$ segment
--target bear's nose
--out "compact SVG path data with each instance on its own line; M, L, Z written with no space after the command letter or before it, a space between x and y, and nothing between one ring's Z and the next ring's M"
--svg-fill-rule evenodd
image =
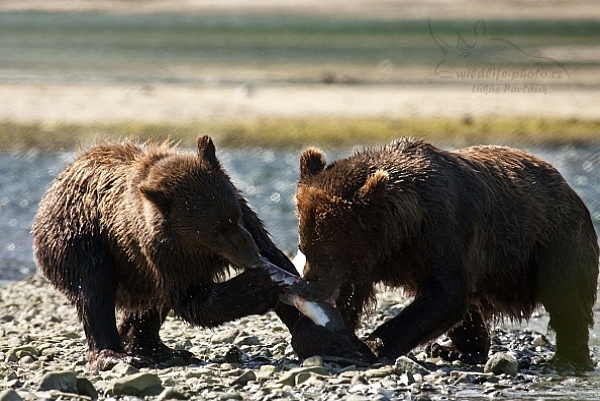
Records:
M250 233L243 227L238 225L237 225L233 230L229 230L218 238L218 251L233 264L241 268L248 268L260 264L260 252Z

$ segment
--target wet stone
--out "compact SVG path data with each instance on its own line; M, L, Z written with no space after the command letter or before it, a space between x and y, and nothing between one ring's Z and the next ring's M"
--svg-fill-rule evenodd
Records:
M167 387L157 396L157 401L176 400L185 400L189 398L184 395L183 395L175 390L171 387Z
M253 370L248 370L245 372L231 383L232 386L238 386L242 387L246 385L251 381L256 381L257 377Z
M244 354L237 346L232 346L226 353L223 358L226 363L241 363L243 362Z
M322 357L320 356L314 356L307 358L302 362L302 366L305 367L322 367L324 366L324 362Z
M25 346L16 347L13 351L18 358L22 358L26 356L38 356L40 355L40 351L36 348L30 345L23 345Z
M135 368L135 367L124 362L119 362L111 368L111 372L120 376L123 376L132 375L136 373L139 373L139 369Z
M328 376L328 371L321 367L302 367L293 369L287 372L279 379L278 383L284 385L288 385L293 386L306 380L310 377L310 374Z
M206 399L220 400L218 401L237 400L243 400L243 397L239 394L235 393L219 392L215 392L206 397L208 398Z
M115 396L122 395L147 396L160 394L164 389L161 380L157 375L145 372L141 372L133 375L126 376L115 381L111 386L110 393Z
M257 378L257 380L262 381L268 380L269 379L273 377L277 369L276 366L272 365L262 365L256 374Z
M517 374L518 370L518 363L517 359L513 356L506 353L500 352L493 355L487 362L484 368L484 373L493 373L497 375L502 374L513 376Z
M363 395L355 394L351 394L345 399L348 401L369 401L373 398L371 398Z
M397 358L394 365L394 370L396 374L400 375L404 373L419 374L424 375L430 372L420 364L405 356L400 356L402 357Z
M29 355L28 355L19 359L19 365L24 366L32 364L32 363L36 362L36 359L33 357Z
M241 330L237 328L221 330L214 334L211 338L211 342L217 344L233 344L236 339L242 334Z
M370 379L382 378L390 375L394 373L395 373L395 367L393 366L384 366L377 369L370 369L365 371L364 374L365 378Z
M66 393L70 393L79 394L79 391L77 387L77 376L75 372L69 371L65 371L63 372L50 372L45 374L42 378L40 383L38 387L38 391L44 391L55 390Z
M14 390L5 390L7 391L0 392L0 401L21 401L24 399Z
M79 395L87 396L93 399L98 399L98 393L96 389L90 380L86 378L77 378L76 386L78 391Z
M239 337L235 339L234 344L240 346L253 346L260 345L261 341L258 337L254 336L239 336Z

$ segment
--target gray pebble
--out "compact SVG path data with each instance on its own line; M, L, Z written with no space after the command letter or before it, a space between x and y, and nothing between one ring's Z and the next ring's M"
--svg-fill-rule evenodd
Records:
M0 401L23 401L23 398L14 390L7 390L0 393Z
M364 372L364 376L368 379L372 379L381 378L388 376L396 372L394 371L396 370L394 366L384 366L377 369L371 369L367 370Z
M235 339L242 334L242 330L236 328L231 329L220 330L211 337L211 342L217 344L233 344Z
M252 346L261 345L261 341L258 337L254 336L240 336L235 339L234 344L240 346Z
M302 366L305 367L322 367L324 366L324 362L322 357L317 355L318 356L312 356L308 358L307 358L302 362Z
M44 391L55 390L66 393L70 393L79 394L77 386L77 376L75 372L69 371L62 372L50 372L45 374L42 378L40 383L38 387L38 391Z
M235 393L219 392L215 392L210 395L210 399L216 399L221 401L234 400L243 400L243 397L239 394Z
M302 367L298 368L292 369L284 374L277 382L278 383L285 386L285 385L294 386L303 382L307 380L311 375L310 374L327 376L329 374L327 370L321 367Z
M19 359L19 365L22 366L26 366L36 362L36 359L33 357L29 355L27 355Z
M76 384L78 391L79 395L91 397L94 400L98 399L98 393L96 389L90 380L86 378L77 378Z
M121 361L116 364L111 370L111 372L116 374L120 376L123 376L132 375L136 373L139 373L139 369L136 368L126 363Z
M394 370L396 374L401 375L404 373L419 374L424 375L430 372L420 364L405 356L401 356L396 359L394 366Z
M506 374L512 376L516 375L518 372L518 363L517 359L513 356L509 354L503 352L499 352L491 356L487 362L484 368L484 373L493 373L497 375L502 374Z
M141 372L121 378L113 382L109 392L112 395L131 395L138 396L159 395L164 389L164 388L160 379L157 375L145 372Z
M257 375L252 370L248 370L245 372L231 383L232 386L238 386L242 387L249 383L251 381L256 381L257 379Z
M348 401L369 401L372 399L369 397L357 394L351 394L345 399Z
M172 400L185 400L189 398L185 396L175 390L171 387L166 387L159 395L157 398L157 401Z

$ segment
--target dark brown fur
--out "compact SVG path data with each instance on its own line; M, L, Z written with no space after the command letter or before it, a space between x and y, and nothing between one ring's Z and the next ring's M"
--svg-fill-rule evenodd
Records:
M376 283L406 290L415 298L398 316L377 328L365 341L378 357L394 358L445 333L454 343L448 346L432 345L431 354L480 364L487 359L489 347L488 321L495 318L508 317L516 320L529 317L537 306L544 305L551 317L550 323L557 335L556 362L571 363L582 370L592 368L588 347L589 327L593 326L593 306L596 296L598 272L598 243L589 212L579 197L551 165L527 153L506 147L478 146L451 152L441 150L423 141L403 138L379 149L367 149L326 166L324 154L315 148L305 150L301 157L297 201L299 220L300 249L306 255L305 278L309 284L306 296L319 300L334 298L350 330L354 330L367 305L374 300Z
M94 147L80 156L57 177L42 200L33 227L35 256L40 270L76 307L88 341L88 358L93 368L108 369L120 360L139 365L154 365L177 360L181 363L190 362L192 355L188 352L171 350L160 341L159 330L169 310L195 326L212 327L246 315L264 313L276 306L280 291L279 285L271 281L265 269L248 269L228 281L224 281L230 263L240 269L257 265L261 255L291 272L296 272L290 261L273 244L261 222L232 183L216 158L214 145L208 136L198 137L198 153L181 153L168 144L148 144L145 148L129 143ZM300 314L291 307L280 304L275 310L288 326L295 323ZM122 313L118 327L115 318L115 307Z

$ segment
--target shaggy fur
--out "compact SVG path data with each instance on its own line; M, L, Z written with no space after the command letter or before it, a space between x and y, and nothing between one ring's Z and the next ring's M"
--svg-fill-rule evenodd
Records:
M169 310L195 326L212 327L246 315L264 313L276 306L280 289L264 269L248 269L228 281L224 281L230 263L240 269L257 265L262 255L288 271L297 273L292 264L273 244L261 222L232 183L216 157L212 139L202 135L197 141L198 153L182 153L167 143L140 147L131 143L97 146L82 154L56 178L42 200L33 227L35 257L41 272L76 306L88 343L88 359L92 367L105 370L122 360L135 365L154 365L177 360L181 363L189 362L192 356L189 352L171 350L162 343L159 336L160 328ZM300 316L292 306L280 305L275 309L286 325L290 328ZM120 311L120 323L116 324L115 307Z
M299 220L300 249L306 256L304 276L308 284L305 296L318 300L333 299L341 310L350 331L355 329L366 306L374 300L376 283L403 289L414 295L414 300L397 316L376 329L365 341L376 356L394 358L445 333L449 334L452 344L441 346L435 343L430 349L431 354L472 363L481 363L487 359L489 344L488 321L505 316L517 320L528 317L541 303L551 315L550 325L557 333L556 361L570 363L581 369L592 368L588 347L588 328L593 325L593 305L596 299L598 271L598 243L589 212L579 197L551 165L521 150L494 146L477 146L453 152L444 151L420 140L404 138L378 149L367 149L326 166L325 155L316 148L305 149L300 160L300 179L296 195Z

